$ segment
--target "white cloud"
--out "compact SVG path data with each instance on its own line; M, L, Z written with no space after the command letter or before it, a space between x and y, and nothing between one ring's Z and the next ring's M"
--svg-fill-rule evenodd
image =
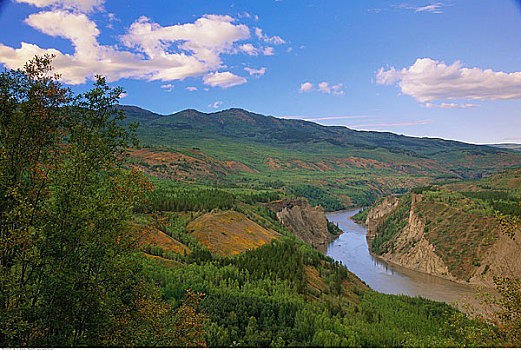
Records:
M186 90L193 92L193 91L197 91L198 89L197 87L189 86L190 87L186 87Z
M430 108L436 108L449 109L462 108L464 109L469 108L478 107L481 105L468 103L463 104L453 103L446 103L444 102L440 104L427 103L426 102L425 107Z
M344 84L340 83L332 86L330 86L328 82L322 82L318 84L318 91L329 94L341 95L345 93L341 89L343 85Z
M274 55L274 48L272 47L265 47L263 50L263 54L266 56L270 56Z
M161 88L166 90L168 92L172 92L173 90L173 85L171 84L164 84L160 86Z
M85 14L76 14L61 10L55 11L40 12L36 14L32 14L24 21L29 25L45 34L55 37L61 37L70 40L78 53L84 57L91 54L98 45L96 38L100 33L94 22L90 21Z
M213 87L218 86L224 88L226 88L246 83L246 79L238 76L230 72L213 72L204 76L203 80L205 84Z
M212 104L210 104L207 106L215 109L218 109L223 103L223 101L217 101Z
M442 13L441 9L443 5L444 4L439 3L435 3L437 4L434 4L418 7L414 9L416 13L417 12L425 12L438 13Z
M405 3L396 5L392 5L392 7L400 9L411 10L417 13L427 12L430 13L439 14L443 13L443 8L452 5L449 1L442 2L438 1L436 2L432 2L420 6L416 5L413 5ZM377 13L382 11L384 9L379 9Z
M302 83L299 92L306 92L317 91L328 94L341 95L345 94L344 93L343 89L342 91L343 84L341 83L334 85L330 85L330 83L325 81L320 83L319 83L316 89L315 89L313 84L309 82Z
M85 12L89 12L96 8L101 8L105 0L15 0L16 2L21 3L26 3L40 8L47 7L51 6L56 8L65 9L75 10Z
M257 56L258 54L258 49L254 47L251 43L247 43L239 46L239 49L247 54L251 56Z
M228 53L232 51L233 43L250 37L248 26L232 24L234 20L231 16L206 15L192 23L163 27L143 16L131 25L128 33L121 38L125 45L138 49L152 59L157 58L169 58L182 59L186 57L192 57L206 66L216 68L220 66L221 62L219 55L223 53ZM167 50L172 44L177 44L180 53L170 54Z
M255 28L255 34L258 38L266 43L274 45L279 45L284 44L286 43L284 39L283 39L279 36L271 36L271 37L263 33L262 29L258 28Z
M469 68L462 67L461 61L457 61L450 65L428 58L419 59L410 67L397 70L393 67L387 70L381 68L377 74L377 84L386 85L391 85L395 83L400 87L402 93L410 96L423 103L439 100L453 100L457 99L470 100L496 100L521 99L521 72L508 73L492 71L491 69Z
M82 13L58 10L40 12L29 16L25 22L32 27L50 36L69 39L75 52L71 54L63 53L56 49L44 49L34 44L22 42L17 49L0 44L0 63L11 69L18 68L36 55L53 54L57 57L52 61L56 71L62 75L65 83L80 84L98 74L106 76L108 81L114 81L124 78L167 81L181 80L190 77L203 77L207 85L227 87L245 83L246 79L228 72L214 73L224 66L221 58L223 54L237 54L237 43L250 38L250 32L247 26L235 23L231 16L205 15L194 22L164 27L145 17L141 17L131 25L126 34L120 37L121 42L133 50L129 51L116 46L98 44L98 38L100 31L94 22ZM79 8L87 10L102 4L101 0L80 1L64 0L43 0L39 2L28 0L23 1L36 3L40 6L62 6L62 8Z
M261 76L265 74L266 70L265 66L259 69L255 69L247 67L245 67L244 70L248 72L250 76Z
M300 87L299 92L309 92L313 90L313 84L309 82L304 82L306 83L302 83Z

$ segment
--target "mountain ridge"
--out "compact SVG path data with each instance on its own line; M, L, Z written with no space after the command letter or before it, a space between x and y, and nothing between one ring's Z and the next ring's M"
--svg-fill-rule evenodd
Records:
M283 187L298 196L304 196L314 205L331 203L325 206L326 210L337 210L353 205L368 205L380 195L401 192L436 181L487 177L504 169L521 165L521 153L508 150L436 138L421 138L399 135L388 132L360 131L338 126L324 126L311 121L286 119L254 113L238 108L233 108L211 113L203 113L191 108L168 115L160 115L135 106L118 106L128 117L128 122L141 122L137 131L143 147L157 154L157 160L166 159L160 164L149 164L153 173L163 172L162 177L177 181L192 181L231 186L249 186L270 183L275 179L283 183L274 189ZM203 153L198 158L212 159L223 164L235 164L248 171L239 170L227 175L208 173L204 180L186 173L198 170L198 161L188 162L179 152L192 156L193 150ZM135 160L143 164L149 161L141 157ZM173 152L171 156L158 154L162 152ZM330 203L331 196L338 198ZM166 162L167 158L179 160Z
M345 126L326 126L314 122L301 119L292 119L280 117L276 117L271 115L264 115L257 113L248 111L242 108L230 108L219 111L207 113L196 110L191 108L182 110L171 114L159 114L138 106L124 105L117 105L121 109L127 114L127 120L147 122L163 119L167 120L173 117L180 118L208 117L217 118L221 118L220 121L224 118L235 117L233 118L247 116L256 121L260 119L268 119L279 126L288 125L311 126L315 128L323 128L333 131L353 133L358 133L361 135L368 135L373 134L385 136L396 137L405 139L424 140L478 147L484 149L492 149L497 148L496 145L480 145L457 140L446 139L439 137L419 137L406 135L383 131L365 131L349 128ZM141 114L137 120L133 120L138 110ZM152 118L142 116L147 114L154 117ZM169 124L163 122L161 125Z

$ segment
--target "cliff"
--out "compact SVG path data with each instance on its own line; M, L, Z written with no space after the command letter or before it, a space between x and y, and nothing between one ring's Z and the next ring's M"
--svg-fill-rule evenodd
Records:
M369 241L373 240L376 234L376 229L381 220L387 215L394 209L395 209L399 202L397 198L393 196L389 196L384 198L382 202L369 210L365 223L367 227L367 237Z
M493 276L521 276L521 262L518 258L521 252L521 245L519 241L521 234L519 230L513 239L500 231L494 219L471 210L462 205L440 203L419 194L411 193L400 198L388 197L368 211L366 222L368 242L371 252L387 261L412 269L456 281L491 287Z
M397 233L392 242L392 249L380 255L383 259L402 266L415 270L451 279L456 279L450 273L447 265L440 256L436 255L436 249L425 236L425 223L415 212L416 206L416 202L422 198L418 195L412 195L410 210L406 213L407 217L405 226L401 231ZM382 203L371 210L368 214L366 223L368 227L368 239L372 241L378 234L378 228L386 217L398 206L399 202L397 198L393 197L387 197Z
M321 206L311 207L308 201L304 199L291 200L289 199L282 199L284 200L275 201L265 205L274 212L279 222L298 238L314 247L325 254L328 243L337 237L333 235L329 232L323 208Z

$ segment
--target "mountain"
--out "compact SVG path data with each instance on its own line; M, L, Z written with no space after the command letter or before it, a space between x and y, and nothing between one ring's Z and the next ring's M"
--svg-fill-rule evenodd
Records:
M501 143L499 144L489 144L488 146L500 148L513 150L516 151L521 151L521 144L509 143Z
M276 182L290 192L307 197L313 205L321 204L331 211L348 206L369 204L379 195L395 192L403 192L410 188L437 181L478 178L491 175L502 169L521 164L521 154L505 149L434 138L423 138L411 137L385 132L360 131L338 126L324 126L308 121L283 119L258 114L235 108L213 113L204 113L190 109L167 115L161 115L133 106L118 106L127 114L129 122L140 122L138 134L143 146L151 152L175 152L169 158L186 158L184 163L173 161L154 165L154 175L181 181L201 181L244 185ZM214 164L208 168L222 169L218 172L206 171L204 176L189 176L191 166L200 174L201 161L208 163ZM194 151L199 152L200 162L193 161ZM136 162L147 163L146 158L137 156Z

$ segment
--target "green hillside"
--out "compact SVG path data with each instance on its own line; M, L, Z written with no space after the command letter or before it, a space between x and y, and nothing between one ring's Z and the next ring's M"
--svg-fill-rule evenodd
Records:
M381 255L388 253L395 255L404 254L399 242L404 237L402 231L409 221L409 213L412 208L424 225L423 231L424 236L435 249L437 255L447 264L449 272L458 279L467 282L476 274L485 274L489 269L484 270L482 263L488 252L499 237L501 231L514 235L521 212L521 168L508 170L484 179L453 182L440 186L429 186L412 189L410 192L399 197L397 206L387 215L383 217L376 228L376 236L369 248L376 254ZM354 217L359 220L365 220L365 216L370 208ZM412 246L417 242L413 241Z
M210 158L221 165L233 162L234 168L230 172L208 168L205 174L190 176L192 163L181 164L187 171L181 175L171 171L176 162L149 164L149 168L155 165L154 174L176 181L196 182L224 187L256 187L264 189L285 189L287 194L306 196L314 205L321 204L328 210L336 210L353 205L369 205L380 195L404 192L412 187L421 186L437 181L479 178L493 174L499 170L521 164L521 155L508 150L431 138L415 138L384 132L371 132L351 130L345 127L327 126L300 120L289 120L256 114L240 109L233 109L207 114L192 110L186 110L170 115L159 115L133 106L120 106L131 122L140 122L138 134L143 146L159 152L177 152L193 158L195 151L200 153L199 158ZM146 156L135 160L147 163Z

